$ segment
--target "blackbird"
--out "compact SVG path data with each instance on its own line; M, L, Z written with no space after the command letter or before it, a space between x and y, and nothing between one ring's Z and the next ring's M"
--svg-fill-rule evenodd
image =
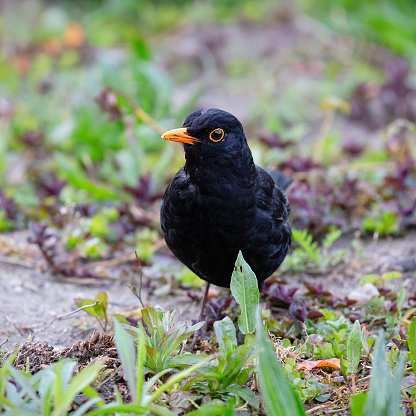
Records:
M203 280L207 281L200 317L202 319L210 283L223 287L229 287L237 255L240 250L257 277L259 290L263 288L264 282L282 263L288 251L291 241L291 228L289 222L290 204L284 191L292 181L279 171L266 171L255 165L240 121L230 113L217 109L195 110L188 115L182 128L167 131L161 138L183 143L186 161L166 190L161 205L161 228L167 245L177 258Z

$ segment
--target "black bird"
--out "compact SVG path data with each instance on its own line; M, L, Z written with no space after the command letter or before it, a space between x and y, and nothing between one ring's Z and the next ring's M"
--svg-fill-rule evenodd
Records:
M279 171L266 171L255 165L241 124L237 118L230 113L217 109L197 110L188 115L182 128L171 130L162 135L162 139L184 143L186 163L178 172L164 194L161 206L161 227L166 243L176 257L202 279L208 282L206 287L201 311L200 320L203 316L208 290L210 283L223 287L229 287L235 261L240 250L257 277L259 290L263 288L264 282L283 262L291 242L291 228L289 222L290 204L284 191L292 181Z

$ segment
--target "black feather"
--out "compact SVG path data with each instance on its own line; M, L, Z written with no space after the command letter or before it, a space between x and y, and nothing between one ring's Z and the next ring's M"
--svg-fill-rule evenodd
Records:
M261 290L264 280L272 274L284 260L291 242L291 230L289 222L290 205L284 191L292 181L279 171L266 171L255 165L241 123L232 114L216 109L194 111L186 119L184 125L190 135L200 140L195 145L184 144L186 162L184 167L178 172L166 191L161 204L161 225L164 237L168 246L178 259L187 266L201 278L218 286L229 287L238 251L242 251L244 257L255 273ZM226 133L220 142L212 142L209 138L210 132L219 127Z

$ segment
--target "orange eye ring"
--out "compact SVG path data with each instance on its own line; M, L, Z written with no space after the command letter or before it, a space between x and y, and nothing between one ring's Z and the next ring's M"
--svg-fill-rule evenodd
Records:
M210 140L214 142L218 142L222 140L223 139L225 134L223 130L220 128L216 128L210 133L209 138Z

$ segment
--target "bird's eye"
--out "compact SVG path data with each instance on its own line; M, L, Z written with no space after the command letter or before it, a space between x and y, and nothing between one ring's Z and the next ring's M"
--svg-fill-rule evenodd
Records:
M209 136L210 140L214 142L218 142L222 140L224 136L224 132L222 129L218 128L211 132Z

